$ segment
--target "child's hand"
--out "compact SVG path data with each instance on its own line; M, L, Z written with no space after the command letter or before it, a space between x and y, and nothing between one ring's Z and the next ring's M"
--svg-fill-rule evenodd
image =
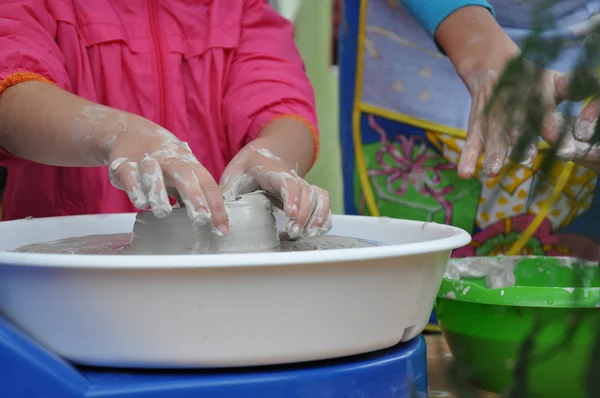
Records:
M66 167L84 167L109 165L109 179L114 186L125 191L134 205L143 210L149 206L157 217L166 217L172 210L166 189L175 189L184 204L191 219L198 222L207 222L211 219L215 232L223 234L228 234L228 222L220 189L210 174L198 161L185 143L166 130L144 118L90 102L53 85L42 82L32 81L21 83L7 89L0 97L0 145L12 155L38 163Z
M195 222L207 222L211 220L215 233L226 235L228 231L228 222L220 189L211 175L198 161L187 144L168 131L143 118L132 115L128 115L100 106L89 111L99 115L104 112L103 121L108 128L114 127L114 131L107 130L108 140L106 144L108 151L109 178L114 186L125 191L134 205L143 210L150 207L156 217L163 218L170 214L172 210L166 189L175 189L180 196L190 218Z
M316 237L323 235L331 229L332 225L329 196L328 192L316 186L309 184L293 170L286 166L285 162L266 149L257 147L250 144L241 150L228 166L223 175L220 183L225 199L233 199L242 194L251 192L259 189L263 189L275 198L277 204L290 219L286 227L286 231L291 238Z

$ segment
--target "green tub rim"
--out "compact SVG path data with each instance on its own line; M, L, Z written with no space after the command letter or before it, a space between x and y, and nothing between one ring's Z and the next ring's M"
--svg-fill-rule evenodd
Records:
M458 301L470 302L482 304L508 306L564 308L600 308L600 285L588 287L551 287L529 286L516 286L494 289L490 289L483 285L480 278L464 278L460 280L450 279L444 276L438 295L438 299L452 299ZM531 260L543 261L562 266L567 262L575 264L580 264L585 267L598 267L598 263L566 257L522 256L514 256L515 261L520 262ZM492 260L499 257L479 257ZM465 259L455 258L449 261L460 261ZM469 257L470 260L478 257Z

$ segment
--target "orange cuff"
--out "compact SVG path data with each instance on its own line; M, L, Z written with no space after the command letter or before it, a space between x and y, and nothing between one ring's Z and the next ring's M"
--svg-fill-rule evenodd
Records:
M313 152L313 158L310 167L314 166L317 159L320 145L320 138L315 127L311 124L308 120L301 116L293 114L286 114L275 117L272 121L284 118L290 118L295 119L304 123L309 129L313 136L314 147Z
M31 81L39 81L52 84L56 84L43 76L32 72L17 72L7 76L7 77L0 82L0 95L7 89L20 83Z

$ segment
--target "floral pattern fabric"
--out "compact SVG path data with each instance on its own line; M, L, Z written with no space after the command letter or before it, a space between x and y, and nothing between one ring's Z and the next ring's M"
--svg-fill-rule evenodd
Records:
M446 223L463 228L473 235L473 241L466 247L454 251L453 257L478 256L493 256L506 253L531 223L545 201L550 200L549 196L562 170L563 165L556 165L547 181L542 181L538 194L534 196L531 191L539 176L539 169L543 158L537 160L531 167L520 166L507 176L490 178L481 176L468 180L459 179L456 168L460 148L464 143L454 138L423 131L419 134L405 134L406 126L370 115L365 115L366 123L373 131L367 131L367 136L374 132L380 140L363 143L363 151L367 165L367 171L380 214L389 217ZM531 238L526 243L520 254L526 255L574 256L596 260L600 255L600 246L592 234L579 234L566 231L575 219L586 215L591 209L597 188L597 175L584 167L576 166L566 186L560 193L551 210ZM359 214L368 214L360 184L355 177L355 201Z

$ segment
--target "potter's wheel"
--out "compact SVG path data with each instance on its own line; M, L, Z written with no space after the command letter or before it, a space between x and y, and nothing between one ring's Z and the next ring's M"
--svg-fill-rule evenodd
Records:
M131 249L132 233L96 235L63 239L47 242L37 243L20 247L13 252L53 254L106 255L139 255L140 253ZM361 239L330 235L314 238L293 240L284 233L280 233L280 246L269 251L289 252L296 251L331 250L379 246L382 244ZM190 254L181 252L172 254Z
M166 218L158 219L150 212L141 212L137 214L132 233L81 236L27 245L15 249L14 252L55 254L138 255L153 254L157 255L174 254L184 255L199 254L218 254L328 250L377 246L377 243L355 238L329 235L295 239L290 238L287 233L278 231L273 205L263 191L256 191L225 202L229 223L229 234L224 236L213 229L208 217L204 216L199 221L193 222L185 208L177 208Z
M69 398L188 398L192 397L213 398L280 398L297 397L330 398L372 397L383 398L414 397L426 397L428 393L425 339L420 336L385 350L340 359L279 366L234 369L176 370L92 368L79 366L65 361L30 339L20 330L0 316L0 396L11 398L33 398L46 397Z
M460 229L433 223L355 216L334 216L331 235L356 238L383 244L372 247L313 251L191 255L132 255L128 256L47 254L10 252L18 247L35 243L89 235L125 234L131 231L136 214L117 214L20 220L0 223L0 312L35 339L61 356L80 364L117 367L231 367L302 362L359 354L389 347L416 337L425 327L451 251L468 243L470 236ZM283 230L287 219L277 212L278 229Z

